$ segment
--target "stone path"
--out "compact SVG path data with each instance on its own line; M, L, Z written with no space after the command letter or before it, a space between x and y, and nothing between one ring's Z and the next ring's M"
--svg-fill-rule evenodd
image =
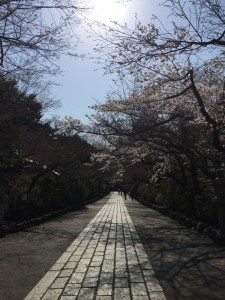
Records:
M91 299L98 300L121 300L125 299L130 300L164 300L166 299L161 287L156 277L151 264L137 234L125 205L122 197L114 192L109 200L57 261L24 300L87 300Z

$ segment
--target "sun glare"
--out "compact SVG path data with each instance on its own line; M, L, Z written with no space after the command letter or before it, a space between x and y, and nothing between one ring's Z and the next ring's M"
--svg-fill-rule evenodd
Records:
M113 0L93 0L89 2L91 3L91 9L89 15L89 16L92 20L101 22L106 24L110 22L110 20L115 21L121 21L124 16L126 11L126 7L123 3L123 1Z

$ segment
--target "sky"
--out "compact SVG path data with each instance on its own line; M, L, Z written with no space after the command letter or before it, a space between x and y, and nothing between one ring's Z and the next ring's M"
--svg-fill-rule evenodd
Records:
M107 92L111 91L113 76L103 74L103 70L90 59L74 59L70 57L62 57L58 64L60 65L63 75L55 79L59 85L52 88L51 91L52 97L61 101L61 107L47 112L44 117L49 118L56 116L60 118L64 118L64 116L71 116L82 121L84 123L88 123L88 119L84 115L89 115L93 112L89 107L97 102L95 101L103 102L106 98ZM127 23L133 25L135 18L135 13L137 13L139 19L144 23L150 23L152 14L159 16L161 18L165 18L167 13L158 4L164 2L161 0L131 0L124 5L119 4L115 4L116 0L88 0L95 7L89 17L105 22L109 22L109 19L115 19L121 24ZM77 49L82 53L88 53L93 51L94 44L91 40L87 38L87 33L81 28L76 28L81 40L81 43Z

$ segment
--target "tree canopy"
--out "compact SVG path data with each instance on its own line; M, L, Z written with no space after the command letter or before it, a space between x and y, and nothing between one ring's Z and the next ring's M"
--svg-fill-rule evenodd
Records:
M76 27L80 21L82 12L86 7L84 1L56 0L50 0L46 1L38 0L5 0L0 2L0 72L1 76L7 76L7 78L13 78L27 86L34 88L34 86L43 81L43 75L55 75L59 73L58 60L62 54L77 56L76 49L78 38L76 31Z
M209 175L208 160L224 162L225 144L224 120L225 102L224 81L225 11L223 2L218 0L199 1L168 0L163 3L170 11L170 25L163 24L156 15L147 26L137 19L134 28L114 22L112 26L105 25L99 30L92 26L92 33L98 42L95 51L101 55L99 60L106 72L118 74L118 78L115 82L116 90L109 95L105 103L98 103L92 107L94 111L90 118L91 125L85 129L89 132L101 135L107 142L109 147L95 159L104 161L109 165L109 157L124 164L140 161L149 165L150 178L154 179L156 174L173 173L173 169L178 169L183 175L184 182L186 170L191 173L196 190L198 193L198 167L204 174Z

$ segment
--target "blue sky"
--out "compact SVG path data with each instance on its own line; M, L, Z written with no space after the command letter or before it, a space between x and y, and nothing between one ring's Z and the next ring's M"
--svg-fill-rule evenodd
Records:
M98 70L99 66L93 62L95 61L75 59L68 57L64 57L58 62L64 74L55 80L61 85L51 88L52 97L61 101L61 107L56 110L52 110L45 115L47 117L55 116L56 115L62 118L66 115L79 119L86 124L88 119L84 117L87 114L91 115L91 111L88 107L96 102L96 100L103 102L108 91L110 91L112 84L112 77L108 75L103 75L103 70ZM150 23L152 14L155 14L163 19L166 15L162 7L158 6L158 4L164 2L161 0L132 0L127 3L125 7L118 6L117 10L122 9L118 20L121 24L125 23L132 24L135 18L135 13L137 13L139 19L145 23ZM82 42L79 47L79 50L84 53L91 52L94 45L90 40L86 38L87 34L79 27L78 32ZM105 12L101 11L104 9L103 5L98 13L102 18L104 14L104 21L108 14L110 18L115 17L115 10L110 16L110 11L106 8ZM94 4L96 1L104 1L102 0L92 0ZM113 2L115 0L104 0L105 2L109 1Z

